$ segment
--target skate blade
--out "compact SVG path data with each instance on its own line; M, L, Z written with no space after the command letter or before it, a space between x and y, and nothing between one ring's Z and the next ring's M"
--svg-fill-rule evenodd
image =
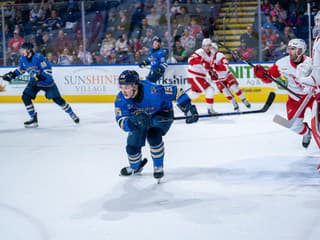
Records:
M128 175L121 175L121 173L119 173L119 176L122 177L126 178L129 177L141 176L144 175L140 172L139 172L137 173L136 173Z
M24 125L25 128L37 128L38 126L38 124L36 123L34 124L28 125Z
M163 176L162 176L158 178L155 178L157 184L159 184L163 181L161 181L163 178Z
M79 124L80 123L80 119L73 119L74 123Z

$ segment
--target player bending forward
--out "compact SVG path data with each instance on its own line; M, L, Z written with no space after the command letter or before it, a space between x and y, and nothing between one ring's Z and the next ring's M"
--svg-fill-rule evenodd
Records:
M309 146L311 139L311 131L308 125L304 120L305 111L309 106L311 109L314 98L312 91L313 91L313 87L308 84L304 79L311 74L312 59L305 55L307 45L303 39L293 39L288 42L287 52L290 54L278 60L266 71L261 65L256 65L254 68L254 74L265 83L271 83L272 81L267 75L277 78L282 78L285 80L285 84L295 95L289 92L289 96L286 105L287 119L293 121L291 128L291 130L303 136L302 144L305 149Z
M320 126L319 122L320 116L320 11L318 11L314 18L315 25L312 31L314 40L313 44L312 55L312 60L313 64L312 69L312 73L308 76L306 77L305 82L309 83L309 85L313 87L313 92L315 96L316 101L313 102L312 109L312 118L311 123L312 127L312 131L314 139L319 148L320 148ZM320 166L319 164L318 170L320 170Z
M30 80L23 92L22 96L22 100L31 119L23 123L26 128L38 127L38 122L37 113L32 102L36 97L40 90L44 91L47 99L51 99L65 111L72 119L75 123L79 123L80 119L78 117L73 111L70 105L62 98L58 89L53 79L52 74L52 69L51 64L42 54L33 52L33 43L24 42L21 47L21 51L22 55L20 59L18 68L12 72L7 73L3 76L3 80L10 81L18 76L22 74L28 73L30 77Z
M142 171L143 167L146 163L146 159L142 159L142 148L147 140L150 146L151 158L152 156L154 171L153 176L157 179L163 178L164 173L163 169L164 157L164 143L162 138L168 131L173 121L173 108L172 101L177 100L177 105L186 115L191 117L186 119L186 123L192 123L198 121L198 113L196 107L192 105L189 97L184 93L179 93L176 85L158 85L147 80L139 81L139 76L137 72L129 70L124 70L118 78L120 90L115 101L115 114L116 120L122 130L128 132L126 150L130 166L121 169L120 175L125 176L133 175Z
M214 56L211 64L209 73L212 79L215 83L220 92L224 94L228 100L232 102L235 111L239 111L239 106L232 92L234 92L241 100L248 109L252 106L245 97L242 91L239 87L239 84L237 80L234 75L230 72L228 68L229 64L224 54L218 51L218 47L216 43L212 43L212 47L214 54Z

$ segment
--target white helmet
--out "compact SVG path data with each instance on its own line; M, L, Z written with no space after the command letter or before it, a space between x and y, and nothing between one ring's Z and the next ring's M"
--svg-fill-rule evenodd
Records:
M315 25L312 30L313 38L315 38L319 35L320 31L320 11L318 11L314 18L314 21Z
M288 54L289 52L289 48L295 48L297 49L295 53L296 55L296 59L293 61L297 61L300 60L303 55L306 51L307 50L307 46L304 40L302 39L297 38L295 39L291 39L288 44L287 49Z
M213 44L212 43L211 39L209 38L204 38L202 42L202 46L205 46Z
M215 50L216 48L216 51L218 51L218 47L217 43L213 42L211 45Z

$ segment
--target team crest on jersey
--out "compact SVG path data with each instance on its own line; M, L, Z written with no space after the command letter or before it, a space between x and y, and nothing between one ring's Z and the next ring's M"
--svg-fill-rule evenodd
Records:
M43 68L47 67L47 63L44 61L43 60L40 64L42 68Z
M171 86L165 86L164 88L166 96L167 95L171 95L173 92L173 90Z
M115 108L115 115L117 116L121 116L122 115L121 110L120 108Z
M134 105L129 103L128 105L127 103L127 109L130 110L134 109Z
M152 94L153 93L154 94L158 92L156 88L154 87L151 87L150 89Z

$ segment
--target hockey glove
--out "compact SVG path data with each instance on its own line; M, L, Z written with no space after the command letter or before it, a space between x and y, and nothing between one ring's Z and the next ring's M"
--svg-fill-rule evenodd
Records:
M231 53L233 57L234 57L236 61L242 60L242 59L238 51L232 51Z
M132 130L144 129L148 129L150 127L151 123L151 119L149 115L143 112L138 112L133 115L129 117L128 124L129 128Z
M11 82L11 80L15 78L17 75L13 72L9 72L5 74L2 76L2 79L6 81Z
M184 93L177 99L177 105L180 109L184 113L187 118L186 119L186 123L189 124L199 121L197 120L199 119L197 110L195 106L191 104L191 101L188 95Z
M271 83L272 81L272 80L265 76L269 74L268 73L264 68L262 65L255 65L254 70L254 74L255 72L256 77L260 78L264 83Z
M185 115L188 117L190 117L186 119L186 123L188 124L193 123L198 121L199 117L198 118L198 113L195 105L190 104L189 108L188 109L186 113L185 111Z
M148 65L146 61L143 61L141 62L137 65L141 68L143 68Z
M154 71L158 74L163 74L165 70L163 68L159 67Z
M218 80L218 76L216 71L212 69L209 70L209 74L211 78L211 80L214 80L212 81L217 80Z
M29 74L31 79L36 81L40 81L45 80L45 77L41 75L40 71L35 70L31 70Z

